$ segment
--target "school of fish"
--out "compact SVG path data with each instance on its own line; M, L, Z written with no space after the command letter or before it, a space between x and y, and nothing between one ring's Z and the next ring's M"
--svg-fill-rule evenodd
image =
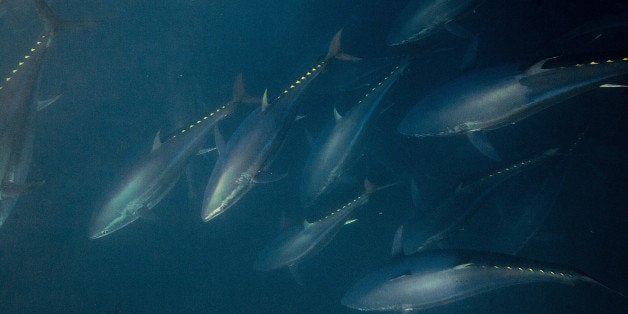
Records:
M368 204L370 199L384 195L394 189L408 190L414 214L397 229L389 263L359 279L341 299L341 304L352 309L368 311L404 311L429 309L517 285L535 287L534 283L554 283L569 286L580 283L623 297L621 293L606 286L578 269L521 255L521 249L534 237L545 220L559 192L569 165L586 132L571 135L572 141L536 152L523 159L506 159L499 144L492 143L491 136L559 104L567 106L577 96L601 90L606 93L622 93L628 68L628 54L581 61L572 65L550 66L556 55L525 62L472 67L478 47L478 36L456 23L482 5L483 1L463 0L411 0L393 23L385 43L390 46L419 45L427 39L434 41L451 34L469 47L460 57L461 72L453 79L432 88L413 101L390 129L397 133L396 140L409 145L423 141L445 141L462 135L490 162L495 170L462 183L435 204L421 204L420 178L410 173L391 175L379 181L356 169L371 149L370 145L382 131L378 119L395 105L399 84L408 85L406 71L420 71L420 62L410 54L389 56L368 75L356 98L342 110L333 106L320 106L330 112L326 127L313 136L300 130L304 101L339 65L360 68L370 61L344 50L343 30L329 36L330 42L324 57L302 67L299 75L281 90L268 90L258 97L250 96L245 90L242 75L235 79L231 99L165 137L157 129L151 150L125 173L120 173L116 189L102 192L106 201L95 208L88 236L95 241L113 241L110 235L124 228L132 228L141 217L149 217L185 173L186 166L199 154L218 154L211 173L207 173L202 204L195 214L207 224L221 223L216 217L230 219L228 212L237 211L249 192L261 184L271 184L292 175L274 161L286 155L291 136L305 136L310 145L298 186L291 193L298 193L303 211L298 223L283 227L275 239L269 239L252 267L265 272L287 267L299 284L304 284L298 265L304 261L318 258L317 254L333 243L334 237L347 225L359 222L356 215L374 215ZM44 180L28 177L35 141L36 117L50 105L62 106L63 99L57 96L38 102L37 87L41 68L58 32L82 26L83 22L65 20L57 16L44 0L35 0L34 5L44 26L31 48L0 81L0 227L11 223L11 215L22 194L35 193ZM525 177L533 175L543 178L517 197L509 212L491 223L483 217L495 216L495 209L485 207L485 200L508 189L511 182L525 182ZM249 112L225 141L220 125L237 112ZM337 193L348 189L361 192L338 199Z

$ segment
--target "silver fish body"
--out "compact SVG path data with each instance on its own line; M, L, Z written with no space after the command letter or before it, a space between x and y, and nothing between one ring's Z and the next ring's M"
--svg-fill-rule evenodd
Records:
M435 136L443 136L495 129L517 122L555 104L598 87L602 81L628 73L628 58L567 67L542 69L543 60L526 71L519 71L513 66L503 66L481 70L459 78L436 89L428 94L413 107L398 126L398 131L403 134L416 137Z
M271 102L264 102L261 107L251 112L239 126L229 139L214 168L206 186L202 210L202 220L208 221L218 216L239 201L252 187L259 173L263 171L275 157L296 117L299 109L299 99L307 88L331 63L334 59L344 55L340 51L340 31L334 37L331 43L326 57L295 81L277 97Z
M90 237L94 239L106 236L126 226L140 218L146 211L150 210L162 200L175 185L190 157L197 153L203 146L214 125L233 112L236 104L232 101L186 127L170 139L154 148L149 154L137 162L124 178L95 217L90 228Z
M573 285L577 282L587 282L602 286L601 284L580 272L562 267L512 256L492 253L460 250L452 251L439 250L437 251L428 251L405 257L366 276L355 284L345 295L341 301L343 305L358 310L403 311L428 309L494 290L519 285L543 282Z
M343 174L349 162L354 159L362 146L364 137L372 119L373 114L388 91L407 67L406 61L389 73L377 84L344 116L338 116L321 134L317 139L305 164L304 173L301 184L301 192L304 206L308 207L331 187Z
M23 191L28 184L27 177L32 157L34 138L34 127L33 122L37 109L37 103L34 98L42 64L53 42L53 38L60 22L43 0L35 1L40 17L45 25L45 29L33 44L30 50L17 63L12 71L0 81L0 226L2 226L14 207L21 193L12 191Z
M270 245L261 252L255 264L256 270L266 271L287 266L292 266L303 260L316 254L326 246L340 230L348 217L352 213L358 208L366 204L372 191L367 191L353 200L324 217L312 223L306 221L303 225L295 227L284 232L271 242Z

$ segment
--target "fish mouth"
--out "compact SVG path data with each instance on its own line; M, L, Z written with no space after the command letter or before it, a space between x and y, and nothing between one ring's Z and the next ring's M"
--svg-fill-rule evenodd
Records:
M95 240L96 239L101 238L107 235L108 233L103 231L99 231L101 232L90 233L89 237L91 240Z
M208 221L213 219L225 211L228 207L228 205L223 202L223 203L218 206L214 209L208 212L203 210L203 214L202 218L204 222L208 222Z
M110 234L111 232L106 229L100 228L97 229L92 227L89 233L89 238L92 240L98 239L106 236Z

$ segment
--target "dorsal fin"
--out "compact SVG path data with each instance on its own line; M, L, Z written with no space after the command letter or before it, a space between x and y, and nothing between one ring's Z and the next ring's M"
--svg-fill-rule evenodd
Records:
M150 151L154 151L156 150L161 146L160 131L158 131L155 136L153 140L152 150Z
M234 102L240 102L243 98L245 94L245 90L242 77L242 73L239 73L236 77L236 78L233 85L232 97L231 101Z
M268 102L267 89L265 89L262 99L261 110L262 112L266 112L265 111L269 105Z
M335 106L333 109L333 113L335 121L338 122L342 119L342 117L337 110L337 109Z
M311 223L306 220L304 220L303 225L304 229L305 228L309 227L312 223Z
M542 68L547 61L551 59L558 58L556 57L551 57L542 60L536 63L527 69L525 72L528 75L537 74L543 72L548 70Z

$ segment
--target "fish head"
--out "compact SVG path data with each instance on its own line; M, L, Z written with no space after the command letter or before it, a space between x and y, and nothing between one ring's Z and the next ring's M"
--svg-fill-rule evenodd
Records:
M253 179L247 179L245 175L238 176L233 180L234 176L230 176L227 171L216 180L215 181L210 178L210 181L206 187L204 200L202 208L202 219L206 222L218 216L235 204L247 191Z
M464 125L457 125L451 121L447 121L450 119L445 114L438 111L438 108L434 108L429 106L414 106L402 120L398 126L398 132L405 135L417 137L440 136L446 136L465 132L465 128Z
M299 262L308 252L308 247L311 247L312 239L304 230L304 226L296 225L285 230L277 237L273 240L259 253L257 258L254 263L254 269L258 271L268 271L295 264Z
M518 72L514 64L507 64L474 72L449 82L433 90L416 103L398 125L398 131L403 134L416 137L453 135L493 128L510 114L525 105L529 102L527 97L528 89L520 84Z
M431 291L439 285L438 281L441 271L455 264L456 258L446 253L429 252L408 257L404 257L399 261L367 275L356 283L342 298L341 303L350 308L362 310L375 310L384 311L397 310L401 311L424 308L428 302L423 294Z
M145 208L145 204L135 203L132 202L121 208L117 208L110 205L104 207L95 217L90 228L90 238L95 239L103 237L123 228L141 217L141 211Z

